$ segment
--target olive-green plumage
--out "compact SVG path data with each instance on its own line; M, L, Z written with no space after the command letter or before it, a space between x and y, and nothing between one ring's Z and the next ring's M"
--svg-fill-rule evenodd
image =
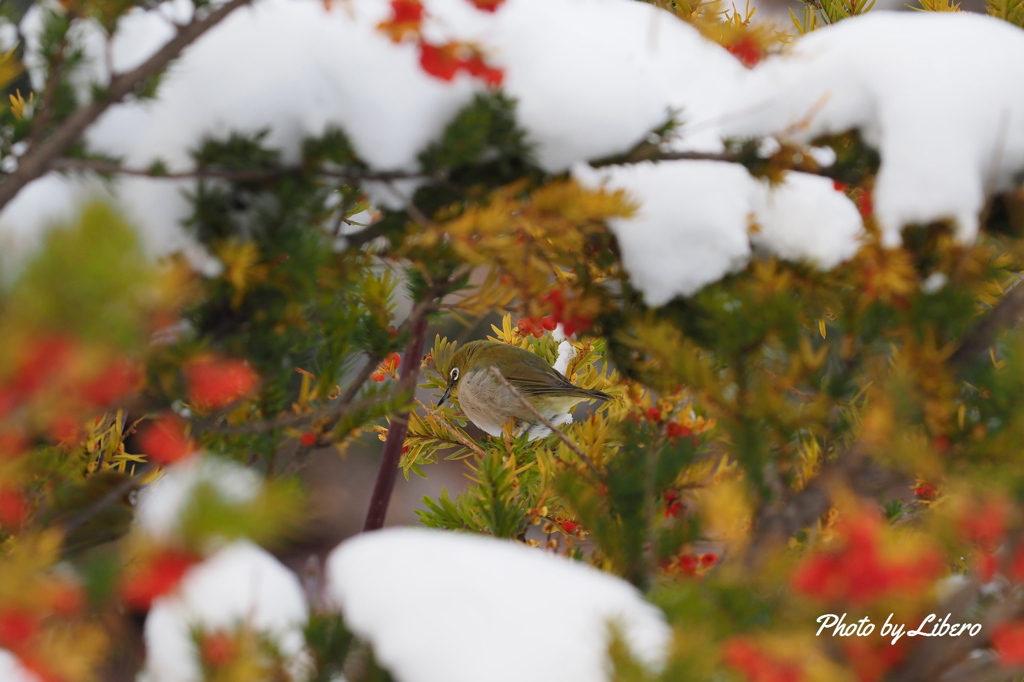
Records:
M456 351L451 360L448 370L448 386L438 403L440 407L455 390L462 410L473 423L491 435L500 435L505 424L514 419L517 426L529 427L541 423L536 415L525 407L489 370L495 366L512 386L546 419L555 420L563 416L582 400L607 400L612 396L597 390L578 387L534 353L505 343L481 340L467 343Z

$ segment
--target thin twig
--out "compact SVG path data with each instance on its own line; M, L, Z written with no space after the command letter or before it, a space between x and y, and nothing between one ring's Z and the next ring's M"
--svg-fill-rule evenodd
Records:
M409 411L405 410L391 419L386 440L362 532L377 530L383 527L398 470L409 421ZM424 311L414 325L413 336L405 352L406 362L402 364L398 385L400 390L410 392L414 389L425 344L428 322L426 313ZM434 296L430 295L421 304L432 303Z
M636 154L616 156L590 161L589 165L595 168L620 165L633 165L645 162L676 161L705 161L734 163L742 165L751 160L749 154L744 154L729 152L667 151L655 149ZM828 167L822 167L812 161L808 163L792 165L788 170L835 179L839 174L836 169ZM768 161L764 158L759 161Z
M992 346L999 334L1004 330L1024 322L1024 285L1018 284L995 305L984 319L966 334L960 346L950 357L949 362L952 367L961 368L967 365L978 356Z
M393 390L366 400L347 403L339 401L323 409L313 412L289 414L272 419L248 424L230 425L214 425L204 421L194 423L193 430L200 433L247 435L262 433L278 429L292 427L326 418L337 418L359 410L375 407L400 396L402 392L398 390Z
M314 170L300 166L284 166L254 170L233 170L210 168L198 168L180 171L164 171L154 168L142 168L126 167L116 163L94 159L66 158L54 159L51 165L51 169L65 171L86 171L109 175L119 175L173 180L186 179L221 179L233 182L262 182L313 173L318 176L354 182L366 180L386 182L403 179L426 178L430 177L420 173L401 171L342 171L319 168Z
M425 410L424 411L435 415L439 421L445 425L451 432L454 438L461 444L481 457L485 457L487 453L482 448L453 425L442 417L438 416L434 408L426 405L421 401L417 399L416 403Z
M497 367L492 366L488 369L494 377L516 397L520 404L537 417L539 421L557 435L562 442L590 469L592 473L599 477L602 475L601 471L591 459L570 439L548 419L541 414L501 373Z

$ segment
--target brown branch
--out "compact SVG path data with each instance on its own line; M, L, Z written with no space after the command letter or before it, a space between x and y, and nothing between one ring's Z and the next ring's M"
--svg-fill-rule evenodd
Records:
M691 161L711 161L731 163L745 165L751 161L750 153L720 152L674 151L666 151L655 149L651 151L645 151L638 153L609 157L590 161L589 165L595 168L620 165L632 165L645 162L676 161L682 160ZM822 167L812 161L805 164L794 165L788 170L831 178L835 178L839 175L834 168ZM758 161L768 161L767 157Z
M331 418L337 419L352 412L378 406L401 395L401 391L394 390L376 396L367 400L347 403L341 400L323 409L312 412L290 414L259 422L235 425L216 425L211 422L216 420L205 420L193 423L193 430L199 433L205 433L247 435L262 433L283 428L293 427L312 422L320 419Z
M866 443L858 441L839 455L837 460L823 466L819 474L801 490L775 506L763 508L758 515L752 541L746 552L746 561L749 566L755 565L765 551L784 542L793 535L813 523L831 508L835 495L844 489L862 496L869 496L883 489L890 482L892 474L879 466L868 456Z
M548 419L541 414L501 373L498 368L493 366L488 369L494 377L506 388L511 392L513 396L545 426L557 435L560 440L575 453L595 476L601 477L601 471L591 459L570 439Z
M1002 330L1024 323L1024 286L1018 284L998 302L983 320L967 333L959 347L950 357L949 364L956 368L962 368L991 347Z
M251 2L251 0L229 0L224 4L212 10L203 18L194 20L180 28L176 35L141 65L127 72L113 75L103 95L73 112L49 135L42 139L32 139L26 153L18 159L18 168L0 182L0 210L4 207L22 188L48 171L56 159L66 153L88 127L92 124L108 109L128 96L144 81L158 74L189 45L237 9Z
M363 532L377 530L383 527L387 510L396 479L409 421L409 409L394 416L390 423L378 471L363 527ZM405 352L405 361L401 367L398 386L401 391L412 392L415 386L421 359L423 355L428 324L427 311L433 304L435 296L432 291L414 310L414 314L419 312L413 328L412 338Z
M65 158L54 159L51 165L52 170L69 171L87 171L110 175L120 175L158 179L221 179L233 182L265 182L287 177L299 176L310 173L320 176L352 182L364 180L382 181L386 182L401 179L423 178L428 177L421 173L398 171L339 171L324 169L311 170L300 166L287 166L265 169L240 171L234 170L199 168L182 171L162 171L155 169L132 168L101 160L72 158Z

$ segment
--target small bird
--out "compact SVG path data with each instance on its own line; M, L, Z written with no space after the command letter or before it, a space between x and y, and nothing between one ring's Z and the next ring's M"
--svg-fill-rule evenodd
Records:
M457 388L459 404L466 416L478 427L494 437L502 434L503 426L513 419L516 427L529 430L534 437L547 434L547 430L535 414L524 406L519 399L492 374L490 368L494 366L536 411L552 422L564 422L568 411L583 400L608 400L611 396L599 390L578 387L534 353L506 343L480 340L467 343L456 351L450 363L447 388L437 404L441 406Z

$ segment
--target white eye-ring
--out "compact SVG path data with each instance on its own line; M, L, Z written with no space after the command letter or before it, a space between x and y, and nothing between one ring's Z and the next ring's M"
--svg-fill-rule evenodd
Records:
M459 377L459 369L456 367L451 370L450 375L451 381L457 381Z

